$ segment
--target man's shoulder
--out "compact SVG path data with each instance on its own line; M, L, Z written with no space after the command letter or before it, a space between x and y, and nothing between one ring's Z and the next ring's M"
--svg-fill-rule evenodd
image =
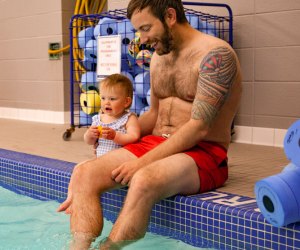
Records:
M201 43L207 52L208 51L212 50L218 47L224 47L230 49L232 49L231 48L230 44L226 42L227 41L221 39L217 37L215 37L211 35L209 35L202 33L202 38Z
M230 50L232 49L230 45L225 41L217 37L212 36L199 31L195 33L194 37L190 42L186 48L182 50L182 55L185 57L192 57L198 60L200 59L200 60L212 51L218 48L222 47Z

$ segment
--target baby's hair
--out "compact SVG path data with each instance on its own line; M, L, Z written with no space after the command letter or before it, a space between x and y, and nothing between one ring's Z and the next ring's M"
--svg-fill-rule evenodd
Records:
M125 92L126 96L131 98L132 101L133 97L133 87L131 82L129 78L124 75L120 74L113 74L106 77L106 78L101 81L100 85L105 86L103 87L113 88L117 86L121 87Z

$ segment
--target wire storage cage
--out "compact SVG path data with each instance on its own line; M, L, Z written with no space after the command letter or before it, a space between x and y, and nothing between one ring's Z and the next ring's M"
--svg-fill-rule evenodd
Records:
M152 54L154 53L153 49L148 44L141 44L139 34L135 30L126 16L126 9L117 9L99 14L83 15L75 15L71 18L70 25L70 103L71 122L70 128L65 131L63 135L63 140L69 140L76 127L87 127L91 125L92 120L92 116L99 112L101 103L97 73L97 55L98 51L97 44L97 36L121 35L121 73L128 77L132 82L134 90L133 100L130 110L138 115L148 110L150 106L150 72L149 72ZM187 19L192 27L202 32L223 39L233 46L232 12L229 6L224 4L217 4L190 2L183 2ZM187 7L185 6L200 6L224 8L228 11L228 15L223 16L207 14Z

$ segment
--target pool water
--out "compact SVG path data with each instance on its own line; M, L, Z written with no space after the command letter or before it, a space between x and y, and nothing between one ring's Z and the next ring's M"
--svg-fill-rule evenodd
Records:
M13 249L48 250L69 249L70 236L69 229L69 216L62 213L57 213L56 210L59 204L54 201L41 201L15 193L9 190L0 187L0 249L7 250ZM143 249L176 250L186 250L199 249L177 240L168 238L153 234L147 233L145 238L123 248L125 250ZM111 222L105 220L104 227L102 234L93 245L93 249L99 249L99 242L103 239L108 236L112 226Z

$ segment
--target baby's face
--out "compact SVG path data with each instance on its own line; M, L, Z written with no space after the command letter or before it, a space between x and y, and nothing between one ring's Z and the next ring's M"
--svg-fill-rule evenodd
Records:
M104 114L115 117L120 117L128 106L130 101L130 97L127 97L124 90L119 86L114 86L116 87L111 88L104 86L100 86L101 105L101 109Z

